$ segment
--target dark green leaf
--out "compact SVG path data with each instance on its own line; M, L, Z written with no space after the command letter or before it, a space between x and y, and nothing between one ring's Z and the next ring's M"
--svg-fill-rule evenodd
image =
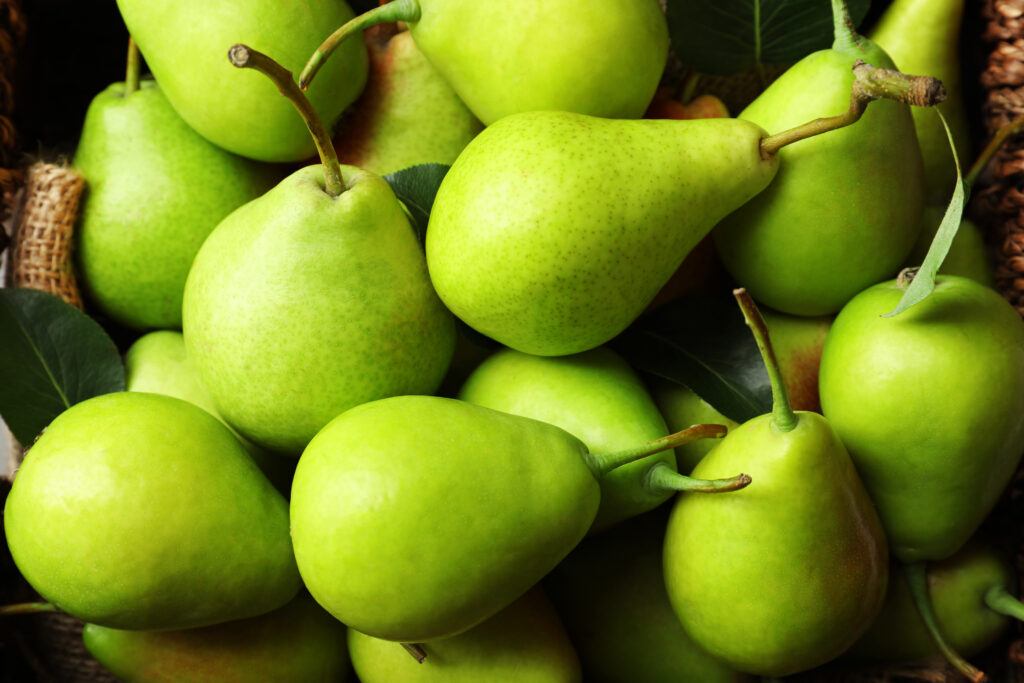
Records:
M833 21L830 3L825 0L667 0L667 16L674 52L683 64L702 73L729 76L750 68L792 63L815 51L830 47L833 41ZM858 26L869 9L870 0L846 0L851 17Z
M422 245L424 241L430 212L440 184L450 167L446 165L433 163L414 166L384 176L399 199L403 202L412 221L414 229Z
M125 384L124 370L118 350L105 332L94 320L57 297L40 291L27 289L0 289L0 414L18 440L25 445L30 445L36 437L57 415L78 402L97 395L124 390Z
M687 386L727 417L741 423L751 418L771 411L772 399L768 376L755 341L744 321L741 311L733 300L682 299L667 304L635 324L610 344L635 368Z
M916 270L910 283L906 288L895 309L882 317L893 317L922 301L934 291L936 275L948 253L961 224L966 196L966 189L961 173L960 163L951 132L945 118L937 108L933 107L935 114L939 116L945 128L956 167L956 182L951 200L943 218L921 266Z

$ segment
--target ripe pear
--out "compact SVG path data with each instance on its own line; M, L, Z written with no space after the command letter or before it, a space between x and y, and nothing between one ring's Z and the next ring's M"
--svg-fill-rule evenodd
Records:
M190 0L159 4L142 0L118 0L118 7L131 35L135 38L153 74L177 113L196 131L211 142L237 154L264 161L299 161L315 154L315 147L302 121L296 117L289 104L262 75L238 72L224 59L228 48L244 41L273 56L291 69L299 69L311 52L339 24L351 19L353 12L344 0L303 0L285 5L271 0L251 0L243 5L225 0ZM308 92L314 108L328 126L332 126L344 109L358 97L367 79L367 54L361 42L353 41L342 48Z
M669 432L664 420L643 384L626 362L610 349L599 347L581 354L553 358L529 355L508 349L500 350L482 363L468 378L459 395L460 399L500 411L540 420L560 427L583 441L591 452L613 452L656 439ZM690 480L677 474L673 451L663 451L614 470L601 479L601 504L591 530L596 532L622 520L650 510L666 501L677 491L710 483Z
M948 122L960 160L971 159L970 134L961 86L959 39L964 10L964 0L893 0L871 33L871 39L887 53L903 72L933 76L942 80L946 90L946 100L937 106ZM924 164L928 204L948 204L956 178L956 169L945 128L935 112L913 107L912 113Z
M780 151L782 171L767 190L724 219L712 233L726 269L760 302L787 314L811 316L833 313L865 287L895 275L917 238L924 199L924 172L909 106L895 101L874 102L859 122L842 130L794 144ZM740 114L740 118L770 130L780 130L823 113L839 114L850 105L851 66L859 59L878 67L893 68L892 60L879 48L854 32L845 21L845 8L837 9L842 0L833 0L837 34L832 49L815 52L791 67Z
M328 681L342 683L348 678L349 662L345 646L346 627L325 612L306 595L302 594L284 607L261 616L195 629L167 631L127 631L86 624L83 631L83 641L90 653L109 671L126 683L320 683Z
M704 423L725 425L730 431L739 426L738 423L725 416L690 389L682 384L654 377L651 383L651 393L670 430L674 432L691 424L700 424ZM699 440L675 448L678 472L689 474L700 460L719 443L711 440Z
M937 561L953 555L974 533L1012 477L1024 448L1024 325L1015 310L994 290L959 276L938 276L933 294L895 317L882 317L897 306L906 286L901 280L882 283L863 291L843 308L828 335L820 364L820 391L823 411L846 444L885 525L893 556L904 562Z
M685 630L699 646L737 670L764 676L784 676L821 665L842 653L871 625L882 605L889 571L884 530L846 449L827 420L816 413L791 410L780 375L767 341L767 331L748 298L743 309L762 349L772 383L774 412L751 419L732 431L694 467L693 477L714 477L738 467L751 472L753 485L726 496L680 496L675 503L665 536L664 569L669 598ZM736 596L755 589L758 599L744 600Z
M188 271L202 243L218 222L238 207L262 194L273 182L272 170L224 151L201 137L178 116L159 87L151 80L143 80L137 89L127 93L125 83L115 83L94 98L88 109L73 164L88 182L76 231L78 265L87 294L103 312L121 324L137 329L181 327L182 293Z
M356 40L345 40L354 33L380 22L405 21L417 46L479 119L487 126L503 117L520 112L543 110L567 111L612 118L640 118L651 101L666 64L669 42L666 20L657 0L589 0L585 4L563 0L520 0L513 10L503 5L473 0L396 0L363 15L337 31L313 56L300 78L300 83L307 84L333 48Z
M418 48L410 33L391 24L375 26L364 34L370 58L369 78L363 94L343 120L334 141L340 162L383 175L419 164L432 163L451 164L466 145L483 127Z
M263 475L232 433L204 410L179 399L154 394L123 392L99 396L76 404L56 418L29 451L10 492L4 512L4 525L10 552L21 573L42 596L67 613L88 622L119 629L179 629L196 627L258 615L279 608L293 598L301 585L291 547L287 503Z
M762 312L772 338L772 342L791 404L794 410L821 412L818 384L820 360L825 341L833 320L833 316L806 317L789 315L765 308Z
M415 643L457 635L491 617L534 585L584 537L598 510L600 494L599 477L614 467L676 444L678 435L623 452L593 456L579 439L552 425L452 399L424 396L401 396L365 403L341 414L316 435L301 456L292 486L291 513L293 547L303 580L313 596L332 615L362 633L387 640Z
M703 651L686 633L672 609L666 592L662 564L662 548L668 509L664 507L627 521L597 536L585 540L546 577L543 584L564 621L570 637L577 648L588 680L597 683L739 683L750 678L732 670Z
M533 588L507 607L479 625L459 635L420 644L426 655L425 662L419 663L394 642L373 638L350 628L348 642L354 668L362 683L477 683L484 681L491 683L578 683L581 679L579 660L556 613L540 588Z

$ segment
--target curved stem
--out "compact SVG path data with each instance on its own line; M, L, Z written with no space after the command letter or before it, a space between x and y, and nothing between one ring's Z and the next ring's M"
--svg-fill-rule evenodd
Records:
M920 562L903 565L903 571L909 587L915 605L934 643L946 659L960 672L975 683L980 683L987 679L984 673L976 668L959 655L946 640L937 622L928 590L925 563Z
M945 90L940 80L931 77L907 75L897 71L873 66L859 60L852 66L855 78L851 93L850 106L846 112L836 116L817 119L785 131L763 138L760 143L761 157L768 159L786 145L855 123L863 114L870 102L876 99L890 99L917 106L934 106L945 99Z
M124 95L126 97L138 90L140 78L140 52L133 38L129 37Z
M988 589L984 596L984 602L989 608L998 613L1009 617L1024 621L1024 604L1004 587L1000 585L995 585Z
M420 18L421 12L418 0L394 0L389 3L372 9L354 18L332 33L314 52L301 72L298 80L299 86L302 90L308 89L310 83L323 64L335 49L353 34L382 23L395 22L417 22Z
M331 197L337 197L343 192L343 186L338 159L331 139L319 116L308 99L296 84L291 73L271 58L242 44L236 44L228 51L229 59L234 66L241 68L252 68L262 73L270 78L283 96L290 100L305 122L312 135L324 169L325 190Z
M1004 143L1006 139L1024 130L1024 116L1021 116L999 128L974 162L963 180L968 190L972 188L978 177Z
M781 432L788 432L796 427L799 419L792 409L785 386L771 342L766 322L751 297L744 288L734 289L733 293L743 313L744 318L754 337L762 356L770 381L773 398L772 422Z
M744 488L752 482L750 476L742 473L734 477L725 479L705 480L692 478L681 474L662 461L658 461L648 472L644 482L647 489L655 493L684 492L717 493L734 491Z
M0 617L25 614L33 614L55 612L60 612L59 608L51 603L45 602L29 602L27 603L22 603L0 606Z
M422 664L426 660L427 655L421 644L413 643L401 643L402 646L417 662Z
M693 426L687 429L647 443L637 447L607 454L586 454L585 459L588 466L598 479L614 469L651 455L704 438L721 438L728 431L724 425L703 424Z
M864 54L864 38L857 33L845 0L831 0L834 29L834 41L831 49L845 54L860 56Z

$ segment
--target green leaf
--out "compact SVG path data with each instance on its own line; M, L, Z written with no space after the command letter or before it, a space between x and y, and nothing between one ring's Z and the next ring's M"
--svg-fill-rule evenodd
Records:
M0 289L0 414L20 443L28 446L55 417L72 405L97 395L125 390L124 370L118 350L102 328L88 316L55 296L32 289Z
M404 204L420 243L424 243L430 212L440 184L450 167L443 164L432 163L414 166L383 176L399 199Z
M829 48L833 41L833 21L830 3L825 0L667 0L667 18L674 52L683 64L702 73L727 76L736 74L750 68L793 63L818 50ZM851 17L858 26L870 7L870 0L847 0Z
M741 312L733 299L680 299L667 304L639 321L612 342L611 346L622 355L637 369L687 386L725 416L741 423L753 417L772 411L772 397L769 379L756 343L745 323Z
M943 218L921 266L913 273L913 277L894 310L881 317L893 317L922 301L934 291L936 275L948 253L961 224L967 191L961 173L961 167L951 132L945 118L938 108L932 107L945 128L956 168L956 182L951 200Z

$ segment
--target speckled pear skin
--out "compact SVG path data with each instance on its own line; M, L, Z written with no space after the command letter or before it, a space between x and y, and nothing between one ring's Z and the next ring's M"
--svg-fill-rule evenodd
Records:
M530 0L517 2L514 7L476 0L421 0L421 20L409 24L417 45L479 119L488 125L503 117L520 112L544 110L567 111L612 118L640 118L651 101L667 62L669 39L665 18L657 0L589 0L585 2Z
M36 443L19 471L4 510L5 532L12 556L23 576L46 599L68 613L87 622L120 629L184 629L255 616L279 608L294 598L301 584L291 548L287 503L259 470L231 432L207 412L185 401L155 394L122 392L99 396L74 405L55 419Z
M756 125L734 119L615 121L562 112L531 112L507 117L487 128L468 145L444 179L435 200L426 237L427 260L433 284L449 309L474 329L516 350L537 355L570 355L599 346L618 334L641 313L689 252L720 218L764 189L775 175L777 161L760 159L759 140L767 134Z
M1024 445L1024 325L1012 306L995 291L961 276L939 276L931 296L893 318L880 317L894 309L904 292L895 281L883 282L862 292L842 309L828 335L821 360L820 389L822 408L846 445L883 520L893 556L904 562L941 560L954 554L972 535L991 510L1016 470Z
M888 575L888 558L884 530L850 457L833 428L817 413L797 411L798 425L790 432L779 432L769 414L753 418L731 432L693 469L693 477L716 478L737 471L748 472L754 483L727 496L677 496L665 535L664 570L669 599L685 630L700 647L737 670L761 676L784 676L812 668L837 657L871 625L883 603ZM737 594L756 589L758 600L737 600Z
M865 287L894 276L915 243L924 201L924 172L909 106L886 99L872 102L860 120L853 125L789 145L779 152L781 172L767 190L728 216L711 232L726 269L758 301L784 313L806 316L832 314ZM892 68L892 61L875 46L860 50L823 50L805 57L773 83L739 115L773 132L785 130L819 117L842 114L849 108L853 64L858 57L873 65Z
M372 27L364 35L370 57L370 75L364 92L340 124L334 143L341 163L355 166L382 175L420 164L431 163L451 164L466 145L483 127L419 49L408 31L397 31L391 24Z
M669 431L663 418L643 384L626 362L610 349L600 347L577 355L564 357L539 357L504 348L490 356L467 379L459 395L460 399L498 410L539 420L561 427L584 442L592 453L613 453L664 437ZM596 531L656 507L671 497L672 492L654 492L645 488L644 481L654 463L662 462L675 470L675 453L670 449L615 469L601 478L601 505L591 531Z
M94 98L87 112L73 166L85 177L87 186L75 235L77 264L87 295L102 311L121 324L137 329L181 327L182 292L191 263L206 237L227 214L266 191L276 179L273 170L219 149L194 132L175 112L153 80L143 80L139 89L125 98L123 82L113 84Z
M241 42L271 57L291 72L298 73L310 55L330 33L355 15L344 0L250 0L243 5L227 0L118 0L119 11L154 75L179 115L201 135L215 144L243 156L264 161L300 161L316 154L313 140L291 104L262 73L234 68L227 58L228 49ZM367 79L367 58L364 45L358 39L341 46L323 68L307 94L323 122L331 128L344 109L358 97Z
M258 200L245 205L222 222L204 244L189 275L184 298L184 334L187 352L222 417L245 437L267 448L298 455L314 435L333 418L354 405L391 395L430 393L437 388L450 362L455 336L454 321L432 289L421 249L398 200L384 179L353 167L341 167L346 190L335 199L323 191L323 169L318 165L299 170Z
M402 648L393 642L374 638L349 628L348 641L354 668L362 683L477 683L577 683L581 680L580 663L558 616L540 588L533 588L510 605L479 625L459 635L422 644L428 660L420 665Z
M985 592L998 585L1014 595L1017 591L1017 580L1012 568L996 549L981 541L972 541L953 556L943 561L929 564L927 571L928 590L939 627L952 648L964 657L971 657L987 649L1008 629L1013 619L990 608L984 602ZM941 657L913 602L907 582L899 566L895 564L891 570L891 579L884 606L872 627L845 653L844 658L862 661L886 662L911 661L932 657Z
M261 616L198 629L170 631L127 631L86 624L82 636L86 648L107 669L125 683L325 683L344 683L348 676L349 662L345 645L346 627L325 612L304 593L285 606Z
M335 617L364 634L398 642L422 642L452 636L472 628L510 604L549 572L584 536L598 509L600 490L596 479L584 461L585 445L567 432L548 424L451 399L423 396L402 396L362 404L339 416L317 435L302 454L293 483L291 503L292 541L303 581L315 599Z

